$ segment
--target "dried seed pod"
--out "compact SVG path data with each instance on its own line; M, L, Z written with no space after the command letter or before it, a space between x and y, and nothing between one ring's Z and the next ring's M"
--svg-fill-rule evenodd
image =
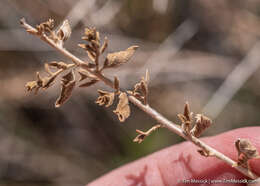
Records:
M130 109L129 104L128 97L126 93L122 92L121 94L120 92L119 98L119 102L117 106L116 110L112 111L116 114L117 114L118 118L120 122L124 122L126 118L127 119L130 115Z
M209 126L211 126L212 122L212 120L211 120L207 117L201 114L197 114L195 117L196 121L194 126L191 131L191 134L196 137L202 136L201 135Z
M118 67L119 66L129 61L133 55L135 51L140 47L137 46L132 46L130 47L124 51L117 52L108 54L105 60L104 64L103 69L108 68Z
M55 107L59 107L63 104L71 97L72 93L73 90L76 84L74 72L73 74L73 71L70 71L69 73L62 77L61 84L62 85L61 89L61 93L55 104Z
M101 106L105 105L107 107L111 106L113 103L115 94L113 92L109 92L101 90L98 90L99 96L96 101L97 104Z
M71 28L69 23L68 20L65 20L58 30L57 29L56 34L59 40L64 41L65 41L70 37L71 33Z

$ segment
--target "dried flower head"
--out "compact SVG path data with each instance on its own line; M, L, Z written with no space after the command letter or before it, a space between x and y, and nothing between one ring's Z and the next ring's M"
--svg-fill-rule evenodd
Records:
M256 147L253 146L249 140L245 139L239 139L235 141L235 146L238 152L238 159L236 163L236 164L233 165L233 167L237 166L241 166L247 168L249 171L250 169L250 167L248 163L249 160L255 158L260 158L259 154L256 148Z
M48 32L49 34L54 27L54 19L49 19L48 21L44 22L39 25L36 26L37 31L38 29L38 34L42 34L44 32Z
M109 92L101 90L98 90L99 96L96 101L97 104L101 106L105 105L107 107L111 106L113 103L115 94L113 93L115 92Z
M195 124L191 131L191 134L196 137L202 136L201 135L209 126L211 126L212 122L212 120L211 120L207 117L201 114L197 114L195 117L196 121L195 120Z
M100 34L97 34L96 28L92 27L94 28L86 28L85 30L84 37L83 35L82 39L90 42L93 40L97 40L99 36L98 35Z
M130 115L130 109L129 104L128 97L126 93L122 92L121 94L120 92L119 98L119 102L117 106L116 110L112 111L116 114L117 114L118 118L120 122L124 122L126 118L127 119Z

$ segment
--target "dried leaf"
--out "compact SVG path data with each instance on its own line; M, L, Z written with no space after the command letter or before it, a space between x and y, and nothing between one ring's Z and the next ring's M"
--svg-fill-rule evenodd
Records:
M93 48L95 52L98 51L98 50L100 46L99 42L95 40L92 40L90 41L92 45L92 49Z
M192 115L190 111L189 104L187 101L185 104L184 110L184 114L183 114L186 118L187 121L191 121L191 115Z
M118 93L119 89L119 79L116 77L114 77L114 88Z
M86 51L88 55L89 58L94 62L96 58L96 54L90 51Z
M191 135L192 119L192 114L194 113L190 112L190 110L188 102L186 102L184 108L184 113L182 114L178 114L178 117L181 121L182 122L181 127L183 131L186 135Z
M212 122L209 118L201 114L197 114L195 117L196 121L194 126L191 131L191 134L196 137L202 136L201 135L209 126L211 126Z
M61 69L66 70L69 66L70 65L63 62L52 61L54 62L50 62L49 65L49 66L54 67L58 68L56 69Z
M71 33L71 28L69 23L68 20L65 20L58 30L57 29L56 34L59 40L64 41L65 41L70 37Z
M101 55L102 54L102 52L103 54L106 49L108 45L108 39L106 36L104 39L104 42L100 50Z
M154 131L160 128L161 127L163 126L159 124L152 127L152 128L145 132L141 131L137 129L136 132L140 134L138 135L137 136L133 141L133 142L137 142L140 143L148 136Z
M98 78L94 75L93 75L86 70L85 70L82 68L81 68L77 71L79 72L81 76L85 76L92 79L98 80Z
M109 92L101 90L98 90L99 96L96 101L97 104L101 106L105 105L107 107L111 106L113 103L115 94L113 92Z
M96 52L95 47L94 49L91 45L87 44L78 44L78 46L86 50L87 51L94 53Z
M70 71L69 73L62 77L61 84L62 85L61 89L61 93L55 104L55 107L59 107L63 104L69 99L72 94L72 92L74 88L76 83L75 78L73 71Z
M132 95L136 98L141 101L146 105L148 104L148 85L149 75L147 69L146 72L146 76L141 78L141 81L134 86L134 89L131 94Z
M128 97L126 93L122 92L119 96L119 102L116 109L115 111L114 109L114 113L118 115L118 118L120 122L124 122L126 118L127 119L130 115L130 109L129 104Z
M140 47L137 46L132 46L130 47L124 51L117 52L108 54L105 60L104 64L103 69L108 68L117 67L129 61L133 55L135 51Z
M137 129L136 132L139 133L133 141L134 142L136 142L140 144L142 141L143 143L143 140L147 137L147 133L144 132Z
M51 75L53 76L45 77L42 79L42 88L46 89L50 87L53 83L57 76L58 75Z
M81 87L88 87L92 85L93 85L99 81L100 80L93 79L88 82L84 83L78 86Z

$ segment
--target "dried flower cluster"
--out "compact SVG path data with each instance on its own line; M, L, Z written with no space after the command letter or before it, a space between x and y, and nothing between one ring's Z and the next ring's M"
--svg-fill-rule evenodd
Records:
M67 101L71 96L75 87L89 87L101 81L113 89L112 91L97 90L99 95L95 103L101 106L110 107L118 99L118 103L114 111L120 122L124 122L131 114L129 102L131 102L155 119L159 124L154 126L145 132L136 129L138 136L132 141L140 143L154 131L162 127L165 127L190 141L200 148L198 151L202 156L213 156L224 161L245 175L254 179L258 177L252 173L248 164L248 160L254 158L260 158L256 149L248 140L242 139L238 139L235 144L238 152L238 160L236 162L227 157L213 148L202 142L199 138L207 128L211 126L212 122L209 118L201 114L197 114L193 120L193 114L190 110L188 102L185 104L183 114L177 114L181 122L181 127L169 121L156 111L149 106L148 101L148 88L149 74L146 70L146 75L135 85L132 91L124 91L120 89L120 83L118 78L114 76L114 82L104 76L103 71L110 68L116 68L128 62L137 50L138 46L132 46L123 51L116 52L107 54L103 63L100 63L100 55L104 54L108 46L108 40L105 36L102 43L100 33L94 28L86 28L82 39L86 42L78 45L86 51L89 61L83 61L78 58L69 52L63 47L64 43L71 35L71 29L68 21L66 19L61 26L55 29L54 19L50 19L46 22L42 23L35 28L26 23L25 19L21 19L21 23L28 33L35 35L56 49L74 62L70 64L62 61L59 62L55 61L45 64L45 77L41 76L39 72L36 73L36 80L28 82L25 86L28 91L35 91L36 95L40 89L46 89L52 86L59 75L61 75L61 91L59 96L55 103L55 107L59 107Z
M197 137L201 136L202 133L210 126L211 126L212 122L210 119L202 114L197 114L195 117L195 122L193 126L193 117L192 119L193 114L194 113L190 112L189 104L187 103L186 102L184 109L184 113L182 114L178 114L178 118L179 118L182 124L181 125L183 132L188 136L192 136L190 135Z
M238 158L237 162L233 165L234 167L237 166L242 166L250 170L250 167L248 161L251 159L255 159L260 158L260 156L257 150L251 143L248 139L240 139L236 140L235 144L238 154Z

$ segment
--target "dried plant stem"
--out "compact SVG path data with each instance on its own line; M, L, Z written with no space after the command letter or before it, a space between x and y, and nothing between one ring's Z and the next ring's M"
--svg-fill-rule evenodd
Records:
M207 153L207 156L213 156L225 162L231 166L233 166L236 162L231 159L220 152L209 146L196 137L187 135L185 134L180 126L170 121L148 105L149 104L145 105L140 101L133 96L132 96L128 94L129 101L142 110L157 121L157 122L161 124L162 127L166 128L187 140L191 142L197 146L206 153ZM83 68L93 75L95 75L98 79L102 81L107 85L112 88L114 88L114 84L113 81L112 81L101 74L100 71L95 71L91 70L88 66L88 64L72 54L68 51L61 45L59 45L49 38L44 34L41 35L36 35L40 37L40 39L44 41L70 59L74 62L76 66L79 66ZM246 176L252 179L256 179L259 177L256 175L248 169L245 168L240 166L233 167ZM28 24L26 23L24 19L22 19L21 22L22 26L27 30L31 30L37 32L37 30Z

